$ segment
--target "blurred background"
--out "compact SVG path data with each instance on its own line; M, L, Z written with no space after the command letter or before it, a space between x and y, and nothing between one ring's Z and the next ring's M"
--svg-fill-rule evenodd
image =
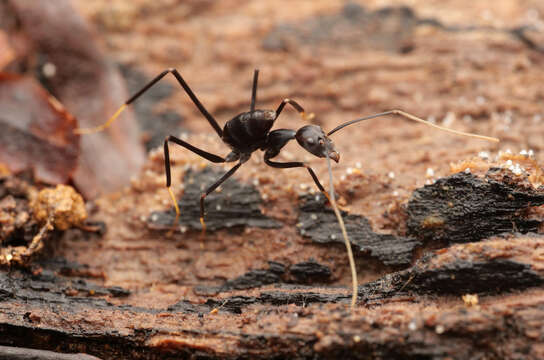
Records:
M47 182L73 182L88 197L115 190L129 182L145 162L145 153L160 145L166 135L188 133L192 143L223 155L229 152L172 77L165 78L131 107L108 132L80 137L72 135L73 128L95 126L107 120L128 97L165 68L176 67L220 125L249 107L253 68L261 69L257 107L275 109L284 97L292 98L317 115L313 121L328 130L345 121L396 107L448 127L502 138L500 145L452 136L400 119L388 118L362 123L333 135L343 161L336 167L344 171L355 167L387 179L401 193L450 171L450 164L475 156L494 157L499 151L532 152L541 160L544 83L544 3L538 0L460 1L279 1L79 0L37 1L27 0L1 0L0 5L0 61L3 122L0 162L16 172L31 167ZM324 164L290 143L282 157L312 160L319 174L324 174ZM279 118L276 128L298 128L305 123L290 109ZM44 108L53 106L53 120L48 125L35 119L44 113ZM29 105L31 96L48 98L48 104ZM33 83L23 84L5 74L15 75ZM26 97L12 97L16 88ZM29 95L28 87L34 86L35 95ZM298 172L283 175L297 178Z

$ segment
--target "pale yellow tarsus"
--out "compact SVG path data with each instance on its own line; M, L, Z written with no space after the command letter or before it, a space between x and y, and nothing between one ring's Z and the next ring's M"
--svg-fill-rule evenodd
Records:
M127 106L127 104L123 104L115 113L114 115L110 117L110 119L103 124L96 127L90 128L79 128L74 130L75 133L80 135L87 134L95 133L104 130L110 126Z
M167 187L167 189L173 202L176 213L176 217L174 222L173 222L171 230L169 231L167 235L171 237L176 229L176 225L177 226L180 214L180 210L175 196L171 188L169 187Z
M201 247L202 251L205 247L204 245L204 241L206 234L206 225L203 217L200 217L200 221L202 228L200 240L201 239L200 249Z
M315 114L313 112L308 114L304 111L300 113L300 114L303 120L311 122L315 117Z
M202 235L205 235L206 231L206 225L203 217L200 217L200 221L202 228Z
M169 187L167 187L167 189L174 205L176 213L176 219L175 223L177 223L177 221L180 215L180 210L178 205L177 202L176 198L171 188Z

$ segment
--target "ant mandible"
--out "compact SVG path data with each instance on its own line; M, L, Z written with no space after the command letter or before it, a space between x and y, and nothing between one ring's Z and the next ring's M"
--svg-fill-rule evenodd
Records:
M309 118L302 107L295 100L285 99L281 102L276 110L263 110L255 109L259 70L255 69L253 78L250 110L237 115L226 123L222 130L213 116L209 113L190 88L179 72L173 67L162 72L124 103L107 122L94 128L82 129L77 129L75 133L82 134L97 132L105 129L110 126L123 110L169 73L173 74L181 86L224 143L231 148L231 152L224 157L216 155L194 146L177 137L170 135L164 141L164 154L166 181L166 186L176 209L176 224L180 213L176 198L171 189L171 175L169 149L168 143L173 142L214 163L239 162L208 188L200 197L200 221L204 232L206 228L204 218L205 212L204 202L205 198L238 170L241 165L248 161L252 153L259 149L264 151L264 161L268 166L281 169L305 167L319 190L330 200L329 196L310 166L303 162L278 162L270 160L279 154L281 150L289 141L296 139L299 145L315 156L321 158L328 157L339 163L340 156L329 136L347 126L361 121L388 115L398 115L443 130L457 134L492 141L499 141L495 138L467 133L446 128L439 126L402 111L398 110L392 110L353 120L342 124L327 133L318 125L306 125L297 130L287 129L271 130L276 120L286 105L291 105L305 119Z

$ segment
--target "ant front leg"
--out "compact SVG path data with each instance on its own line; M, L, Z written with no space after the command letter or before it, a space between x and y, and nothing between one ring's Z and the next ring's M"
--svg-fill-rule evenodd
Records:
M169 150L168 142L172 142L183 147L204 158L214 163L222 163L226 161L225 159L217 155L210 153L192 145L176 137L172 136L168 136L164 142L164 158L165 164L166 186L174 205L176 213L176 218L174 224L177 224L180 215L180 211L174 194L171 189L171 170ZM201 218L201 222L203 221Z

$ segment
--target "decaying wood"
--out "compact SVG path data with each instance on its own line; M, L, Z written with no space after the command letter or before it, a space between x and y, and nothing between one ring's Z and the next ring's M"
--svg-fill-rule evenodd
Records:
M80 353L72 354L64 354L50 351L25 348L21 348L5 346L0 346L0 359L3 360L98 360L98 358L96 357Z
M202 238L198 219L200 192L228 169L204 165L202 160L182 149L172 149L173 188L182 210L180 226L171 227L175 216L164 186L164 165L161 150L152 150L143 171L123 190L85 204L92 220L104 225L98 234L75 228L55 232L47 247L25 267L4 267L0 272L0 342L19 354L32 347L44 360L50 353L90 354L103 359L255 358L463 359L544 359L544 241L542 235L542 118L542 32L526 23L538 23L544 5L499 2L488 12L489 5L443 1L439 7L417 0L413 8L365 8L354 3L339 7L327 2L256 1L246 6L237 0L187 2L118 0L113 8L107 0L73 2L95 24L114 60L124 62L129 83L137 77L129 71L141 71L149 78L166 67L177 66L220 124L248 107L251 71L258 66L263 74L258 100L264 108L273 108L286 96L298 99L326 130L352 118L399 107L456 129L501 137L500 146L438 134L395 119L366 123L333 136L342 161L334 167L335 186L356 257L359 284L357 309L350 313L349 270L340 232L329 205L312 190L314 185L304 169L271 170L256 155L228 182L206 199L208 233ZM94 82L95 68L80 73L79 60L88 65L95 45L82 44L82 59L57 51L54 32L37 31L33 38L56 63L60 77L40 80L74 105L75 114L100 123L125 100L119 87L105 93L103 83ZM182 117L191 144L223 156L228 152L207 124L177 85L166 80L134 109L145 118L153 144L164 138L162 121L178 124ZM1 163L0 200L1 246L28 245L40 225L27 222L30 213L24 197L13 184L15 177L3 173ZM324 161L308 160L295 143L282 154L281 161L308 161L325 186ZM117 172L127 175L110 146L99 148L115 160L100 169L100 176L118 181ZM297 128L304 125L287 109L276 127ZM28 13L20 24L10 18L9 27L37 25L36 11ZM33 1L0 1L0 12L8 3L35 8ZM70 72L59 72L67 60ZM9 67L10 53L0 64ZM175 127L166 132L180 135Z
M499 357L505 352L510 355L528 351L531 356L539 354L538 345L526 350L526 341L543 335L538 324L544 316L541 306L544 294L537 286L543 282L543 259L534 259L534 249L544 245L541 239L524 237L487 241L477 246L457 245L450 250L434 256L402 274L394 274L360 288L359 300L368 304L360 307L351 316L348 310L349 293L345 291L291 287L262 291L255 297L241 295L210 301L202 305L184 301L164 309L153 309L114 304L97 297L106 294L113 296L126 295L115 290L96 287L89 288L83 281L74 282L46 271L32 277L16 272L0 277L2 310L0 331L4 340L22 346L53 348L65 351L79 350L107 358L166 358L192 354L216 357L263 357L290 356L332 358L341 354L354 358L390 357L416 358L422 354L437 358L478 354ZM468 307L461 300L461 293L480 293L480 304ZM525 297L510 291L533 287ZM441 307L429 306L436 296L441 297ZM322 306L311 306L312 302L322 302ZM505 320L516 326L505 326ZM455 294L460 296L448 297L444 294ZM499 252L504 259L495 258ZM210 312L218 307L219 313Z
M206 215L206 228L212 231L222 228L230 228L244 225L265 228L277 228L281 225L273 219L263 216L260 210L261 197L259 191L253 186L241 184L233 179L229 179L221 185L221 192L215 192L206 197L205 201ZM199 219L200 213L200 198L203 191L223 175L224 171L214 169L210 167L198 172L188 171L183 178L184 192L179 204L181 214L178 222L183 230L191 229L202 229ZM176 216L175 211L171 210L167 212L152 212L149 219L149 228L157 230L164 230L171 229Z
M345 220L346 227L350 235L350 240L353 246L361 252L367 252L372 256L377 258L386 265L395 266L404 266L408 265L412 262L413 252L421 243L418 239L392 235L388 234L378 234L373 231L368 221L365 217L358 215L346 215ZM303 199L300 208L300 213L298 227L301 235L310 237L315 242L324 244L331 243L342 243L342 237L335 216L331 209L325 207L326 199L320 195L315 196L307 196Z
M537 231L540 224L539 219L531 219L524 211L531 207L537 207L544 204L544 187L535 189L525 176L516 176L511 172L496 168L489 171L484 180L468 173L459 173L442 179L415 191L407 206L409 234L420 239L430 241L441 241L449 244L476 241L505 232L518 231L524 233Z
M340 356L365 359L378 357L399 358L440 358L484 355L494 357L526 353L534 357L543 351L537 346L526 348L527 340L543 336L537 319L544 319L544 292L539 288L544 282L544 240L538 235L524 235L510 231L476 243L467 241L427 254L407 269L391 273L359 287L357 308L351 314L348 307L350 296L348 288L331 285L332 269L314 260L292 264L270 262L267 269L255 269L215 286L196 285L193 290L197 300L182 300L167 306L140 306L134 300L143 294L118 287L97 285L85 278L99 279L105 275L96 274L88 267L59 258L34 262L32 275L21 269L0 273L0 334L5 344L67 352L79 351L105 358L174 358L191 355L226 358L275 358L279 356L307 358L334 358ZM471 204L503 193L504 188L527 197L538 197L538 191L525 186L523 181L512 182L507 169L495 173L495 186L484 186L478 197L469 191L458 195L468 209ZM321 216L330 212L313 197L305 196L299 204L301 214L312 209ZM213 195L212 203L226 201L231 198L230 191L253 187L234 180L223 191ZM502 221L502 211L479 212L489 224ZM438 180L437 184L461 178L471 181L483 181L465 173ZM215 171L188 171L187 179L215 175ZM368 236L370 229L349 227L353 237L360 232ZM475 215L463 221L463 227L472 221L477 224L485 220ZM366 257L377 255L361 252L357 254L359 264ZM259 196L254 196L245 206L262 201ZM461 300L466 294L473 294L470 302ZM71 245L75 252L82 239ZM119 253L116 261L122 261L126 255ZM222 220L229 222L228 211ZM428 187L414 191L415 196ZM343 213L349 223L351 215ZM505 321L516 326L505 326Z
M84 228L87 215L84 202L81 196L70 186L60 184L53 188L44 188L39 191L27 180L13 176L0 176L0 266L6 267L17 266L29 266L33 258L37 257L52 239L58 238L59 232L74 227Z

